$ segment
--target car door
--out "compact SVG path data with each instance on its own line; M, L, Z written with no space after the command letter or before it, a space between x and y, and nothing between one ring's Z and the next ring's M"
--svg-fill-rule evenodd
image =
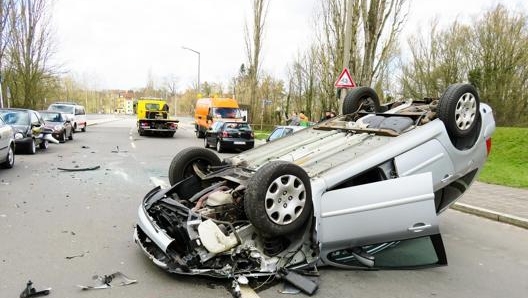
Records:
M432 174L429 172L334 190L324 193L321 198L320 213L319 238L321 242L321 258L325 263L340 267L391 268L402 268L432 266L447 264L443 244L439 233L438 220L435 210L432 182Z
M7 155L7 150L10 143L12 131L10 127L6 124L5 123L1 117L0 118L0 158L2 158Z

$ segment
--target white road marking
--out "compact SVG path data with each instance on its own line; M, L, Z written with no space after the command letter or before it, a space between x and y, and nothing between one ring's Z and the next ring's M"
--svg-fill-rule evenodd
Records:
M135 149L136 147L135 143L133 142L131 142L131 147Z

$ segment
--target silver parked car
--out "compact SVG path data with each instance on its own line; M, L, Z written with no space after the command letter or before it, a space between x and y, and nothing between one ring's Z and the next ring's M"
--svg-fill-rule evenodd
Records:
M13 168L15 161L15 148L14 131L11 126L6 124L0 115L0 167L7 168Z
M295 272L329 265L345 268L412 268L447 265L446 256L438 225L438 216L466 192L479 173L489 153L495 125L491 107L481 102L477 92L471 84L450 85L440 99L407 100L381 105L374 90L367 87L354 88L345 98L342 115L222 161L211 151L200 148L188 148L178 153L172 161L169 171L170 189L155 188L148 193L139 207L139 220L135 230L135 239L143 251L160 267L173 273L222 277L281 275L308 292L314 288L303 282Z

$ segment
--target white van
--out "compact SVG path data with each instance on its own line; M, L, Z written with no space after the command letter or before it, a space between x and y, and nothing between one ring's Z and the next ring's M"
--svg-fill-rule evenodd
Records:
M84 106L71 102L57 102L52 104L48 108L48 110L62 112L66 114L72 123L73 128L75 133L79 129L85 133L87 124L86 118L86 114Z

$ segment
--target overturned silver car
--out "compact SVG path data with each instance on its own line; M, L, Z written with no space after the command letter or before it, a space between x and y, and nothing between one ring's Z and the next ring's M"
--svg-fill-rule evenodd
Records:
M178 153L172 161L169 171L170 189L155 188L148 193L139 207L139 219L134 235L137 243L156 265L172 273L221 277L258 277L312 269L326 265L355 269L384 268L416 268L448 264L438 226L438 215L464 194L481 170L489 152L495 124L491 107L481 102L474 87L467 84L455 84L448 87L440 99L407 100L381 105L373 89L366 87L355 88L345 98L342 115L222 161L211 151L204 148L188 148Z

